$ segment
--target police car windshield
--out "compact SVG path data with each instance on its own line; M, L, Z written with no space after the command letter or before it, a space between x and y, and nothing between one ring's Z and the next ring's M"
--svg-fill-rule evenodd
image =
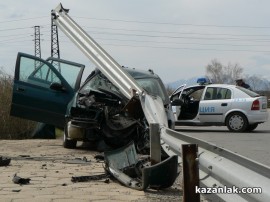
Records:
M259 97L260 95L248 89L238 86L236 88L242 91L247 94L251 97Z

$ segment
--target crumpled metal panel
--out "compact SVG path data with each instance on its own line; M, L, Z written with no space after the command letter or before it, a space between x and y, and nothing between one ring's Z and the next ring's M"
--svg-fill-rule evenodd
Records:
M133 143L130 144L124 147L110 151L104 152L104 156L105 160L108 164L109 167L113 167L114 168L119 169L119 170L129 166L136 165L138 162L138 158L137 153L135 147Z
M172 186L179 173L178 172L178 156L174 155L161 162L150 167L147 167L142 170L142 174L143 190L144 190L149 187L151 188L160 189L164 189Z
M178 156L173 156L155 165L151 166L149 161L145 162L143 165L139 162L135 147L133 143L130 144L117 150L105 152L104 154L106 166L106 170L115 177L118 181L127 186L134 189L141 190L146 190L148 187L156 189L161 189L171 187L178 175L177 171L178 165ZM127 169L132 170L128 172L124 170Z

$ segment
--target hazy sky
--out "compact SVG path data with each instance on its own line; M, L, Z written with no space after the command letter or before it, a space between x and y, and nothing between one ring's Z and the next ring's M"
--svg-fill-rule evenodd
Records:
M225 65L229 63L237 63L244 69L244 73L250 75L258 75L270 79L270 0L138 0L134 1L122 0L62 0L63 7L70 9L69 15L85 30L121 65L141 69L153 69L162 79L165 83L205 75L205 67L211 60L216 59ZM44 59L50 56L50 29L51 21L50 12L61 2L53 0L0 0L0 65L8 74L13 74L17 52L24 52L34 55L34 26L41 25L41 54ZM85 64L87 68L85 74L91 72L94 66L68 38L59 30L60 54L62 59L66 59Z

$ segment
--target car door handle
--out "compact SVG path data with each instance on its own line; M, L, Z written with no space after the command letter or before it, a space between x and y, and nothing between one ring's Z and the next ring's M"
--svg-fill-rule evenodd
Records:
M227 106L229 104L227 103L222 103L221 106Z
M22 92L26 90L25 89L20 87L16 87L18 88L15 90L20 91Z

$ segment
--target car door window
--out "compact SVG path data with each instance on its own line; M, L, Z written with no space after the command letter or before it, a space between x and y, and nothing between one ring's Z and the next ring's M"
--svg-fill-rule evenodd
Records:
M77 75L79 75L82 68L82 66L78 64L72 63L72 64L61 61L48 60L58 71L65 79L74 90L76 88L77 80Z
M204 89L198 89L197 91L197 89L188 96L194 101L199 101L200 100Z
M43 87L49 88L50 84L54 82L61 83L61 81L57 75L53 72L52 71L49 66L41 61L36 60L32 58L25 57L21 57L20 60L19 79L21 81L22 81L33 84Z
M227 99L231 99L231 90L226 88L212 87L208 87L206 91L204 96L204 100L214 100Z

